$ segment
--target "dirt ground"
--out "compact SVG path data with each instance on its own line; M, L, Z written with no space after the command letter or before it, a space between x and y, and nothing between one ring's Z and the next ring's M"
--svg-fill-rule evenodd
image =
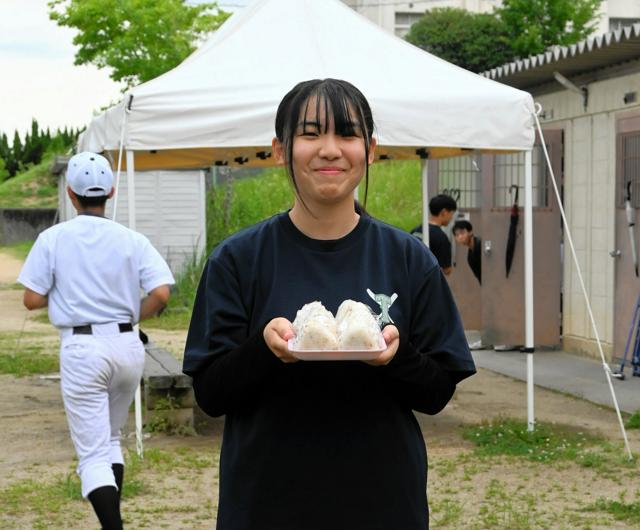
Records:
M474 471L452 471L447 462L460 462L459 457L471 450L471 444L461 439L461 427L498 417L526 418L526 387L524 383L481 369L477 375L461 383L453 400L442 413L434 417L418 415L428 445L431 464L429 479L430 497L434 517L455 503L473 516L458 516L454 523L431 524L435 528L634 528L607 517L576 514L567 519L566 510L573 510L572 506L596 499L596 494L618 500L623 494L640 499L640 480L605 480L594 471L576 465L558 466L548 465L543 472L527 463L513 465L502 461ZM0 492L26 481L44 482L72 473L74 452L69 438L57 378L43 378L40 374L18 378L0 374ZM218 422L213 435L184 437L155 434L145 440L145 448L172 452L191 451L210 459L192 475L187 468L177 473L168 472L157 477L159 485L152 495L142 494L122 503L130 527L183 529L212 528L217 498L217 461L222 423ZM619 444L621 437L614 411L571 397L536 387L535 402L537 421L572 426L579 430L604 436ZM53 356L57 354L58 341L54 328L36 320L21 307L21 291L7 286L15 280L15 263L0 256L0 283L6 284L0 290L0 333L17 335L21 329L25 337L37 336ZM498 488L504 496L501 506L506 507L518 495L531 499L529 526L512 523L507 508L495 525L489 519L479 525L484 503ZM180 351L186 333L149 330L150 339L175 352ZM19 516L4 516L0 506L0 528L39 528L28 511ZM67 528L95 528L90 506L78 500L76 522ZM640 453L640 430L629 430L632 451ZM131 422L124 444L132 453L135 446ZM196 517L187 513L198 509L206 502L208 507ZM562 513L563 523L554 522L554 513Z

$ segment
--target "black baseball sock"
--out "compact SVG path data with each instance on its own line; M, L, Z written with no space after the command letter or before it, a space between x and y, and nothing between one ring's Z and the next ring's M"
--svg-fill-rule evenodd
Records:
M112 486L104 486L96 489L89 493L88 497L100 522L103 530L123 530L123 525L119 507L119 497L117 489Z
M123 483L124 469L124 465L115 463L112 464L112 468L116 483L118 490L118 497L121 498L122 494Z

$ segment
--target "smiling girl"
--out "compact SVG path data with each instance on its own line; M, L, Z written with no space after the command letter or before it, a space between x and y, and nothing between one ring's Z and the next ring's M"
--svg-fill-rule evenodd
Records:
M185 350L184 372L192 376L196 399L203 410L213 416L226 415L220 464L220 492L217 523L218 530L423 530L428 527L426 447L414 411L431 414L441 411L452 397L457 383L475 372L456 306L435 258L417 238L369 217L353 198L355 189L364 178L366 203L369 164L373 161L376 144L371 108L362 93L348 82L329 79L301 82L286 95L278 107L273 151L275 159L286 166L296 194L292 209L235 234L216 247L205 266L197 294ZM287 350L287 340L293 337L292 321L301 306L318 299L333 313L345 298L367 303L382 322L386 349L373 361L299 361Z

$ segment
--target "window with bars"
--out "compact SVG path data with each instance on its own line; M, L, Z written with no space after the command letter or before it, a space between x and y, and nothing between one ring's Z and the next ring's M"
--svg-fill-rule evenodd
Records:
M640 208L640 132L621 134L619 137L619 159L618 164L619 170L617 200L618 207L624 207L627 199L627 195L630 190L631 194L631 205L635 208Z
M481 198L482 176L480 168L480 157L476 155L456 157L438 161L438 186L439 192L453 196L457 200L458 209L469 209L481 207Z
M609 20L609 31L616 31L633 25L640 22L640 19L636 18L611 17Z
M400 12L395 12L395 35L402 38L406 36L410 29L413 24L419 20L424 16L424 13Z
M515 198L512 186L518 186L519 194L519 205L524 205L525 163L525 152L509 154L496 155L494 159L494 174L493 207L498 208L512 206ZM532 153L532 207L537 208L543 208L548 206L548 170L545 162L543 149L539 146L534 146ZM550 149L549 144L546 149Z

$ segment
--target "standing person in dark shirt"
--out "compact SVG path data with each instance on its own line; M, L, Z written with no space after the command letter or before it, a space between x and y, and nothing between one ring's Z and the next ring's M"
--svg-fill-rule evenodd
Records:
M430 216L429 217L429 248L436 258L444 274L447 275L451 274L452 268L451 242L445 233L442 229L443 226L448 226L452 219L457 209L457 204L455 200L448 195L440 194L431 199L429 203ZM421 235L423 226L419 225L410 231L415 235Z
M423 530L429 526L426 492L427 461L424 440L413 411L435 414L444 408L454 393L457 383L475 372L459 316L447 284L433 255L415 237L367 216L353 199L354 188L365 178L365 203L369 165L374 158L373 116L361 91L345 81L329 79L301 82L286 95L277 110L273 157L287 167L295 192L293 208L239 232L218 245L206 263L196 297L185 350L184 372L192 376L195 395L200 408L212 416L226 415L220 462L220 486L217 530ZM371 361L298 361L287 348L297 310L310 301L319 300L333 313L345 298L367 303L379 316L387 349Z
M452 232L456 242L467 247L468 248L467 259L469 265L473 273L481 285L481 238L474 235L472 225L469 221L463 220L455 221Z

